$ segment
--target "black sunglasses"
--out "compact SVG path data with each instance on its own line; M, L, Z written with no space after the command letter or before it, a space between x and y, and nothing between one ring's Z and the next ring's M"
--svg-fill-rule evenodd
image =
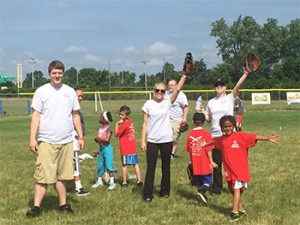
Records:
M156 94L157 93L161 92L163 94L167 91L164 89L155 89Z

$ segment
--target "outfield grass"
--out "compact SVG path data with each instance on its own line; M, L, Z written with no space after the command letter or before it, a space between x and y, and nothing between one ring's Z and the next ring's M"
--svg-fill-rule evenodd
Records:
M104 187L92 190L91 186L96 178L96 167L97 159L87 159L81 163L83 186L92 193L85 197L78 197L71 191L68 196L68 201L76 212L76 216L62 215L57 211L57 196L53 187L49 186L48 192L42 204L42 215L36 219L29 219L25 217L25 213L33 203L34 168L35 156L29 150L29 132L30 116L5 116L0 118L1 158L0 185L0 224L94 224L173 224L229 224L228 215L232 205L232 196L228 193L226 184L224 181L224 192L219 196L208 196L209 206L204 206L197 201L195 187L190 186L185 169L188 162L188 155L182 151L187 133L183 133L179 147L179 157L173 160L171 164L171 196L167 199L159 199L159 185L161 176L160 161L158 162L155 186L154 199L150 204L143 201L141 195L141 189L137 188L134 180L130 180L128 188L122 188L118 184L115 190L109 191ZM243 197L243 204L248 213L247 217L235 222L239 224L300 224L299 203L300 199L298 191L300 190L299 177L300 124L299 109L298 105L287 106L286 103L274 102L268 106L253 106L246 102L246 111L244 117L243 130L264 135L275 133L281 135L281 141L279 145L266 142L260 142L249 151L251 182ZM87 133L85 141L86 147L85 152L90 153L97 150L97 146L93 140L98 128L97 114L93 112L93 102L83 102L82 106L86 124ZM139 147L140 143L142 117L140 110L142 102L110 102L103 106L113 112L114 121L118 120L116 112L119 106L125 103L132 107L133 112L131 116L134 123ZM113 137L112 141L115 157L115 165L120 171L121 167L117 139ZM142 176L145 176L145 154L139 151L139 157ZM188 117L191 121L193 110L192 106ZM134 169L128 168L129 174L133 174Z

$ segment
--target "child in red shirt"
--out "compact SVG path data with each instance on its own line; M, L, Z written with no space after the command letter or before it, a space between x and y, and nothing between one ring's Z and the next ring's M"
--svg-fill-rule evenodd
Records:
M220 126L224 136L214 139L212 142L216 148L221 150L222 152L224 169L226 173L226 181L227 181L229 190L233 193L233 207L230 216L232 221L238 220L241 217L246 215L246 212L243 207L241 197L243 190L247 188L247 184L250 180L250 176L248 160L248 148L255 146L258 140L268 141L274 143L278 143L280 137L272 134L268 137L266 136L262 136L255 134L251 134L243 132L235 132L236 128L236 119L232 116L223 116L220 120ZM209 146L210 142L206 144L200 146Z
M212 183L212 167L217 167L217 164L213 162L212 157L212 152L213 146L204 147L200 147L199 143L202 141L208 142L212 142L211 136L209 132L203 129L203 125L205 121L205 114L196 112L193 116L193 122L195 126L189 133L187 138L185 150L190 153L190 159L193 171L194 184L197 186L198 191L197 195L201 201L207 204L207 198L205 193L209 187Z
M129 117L130 112L130 108L125 105L120 108L119 112L119 116L120 120L116 123L115 128L115 136L119 138L119 142L120 150L122 165L122 173L123 181L122 185L123 187L127 187L127 165L133 165L136 174L137 180L137 184L138 186L142 186L140 170L138 163L137 149L133 123Z

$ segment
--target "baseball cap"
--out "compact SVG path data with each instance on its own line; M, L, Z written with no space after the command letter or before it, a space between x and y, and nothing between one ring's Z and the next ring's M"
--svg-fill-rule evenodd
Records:
M219 79L214 83L214 87L216 87L220 85L221 86L226 86L226 84L223 80Z
M194 112L193 119L191 120L195 121L199 121L203 123L204 123L205 119L205 115L202 113L196 112L195 114Z

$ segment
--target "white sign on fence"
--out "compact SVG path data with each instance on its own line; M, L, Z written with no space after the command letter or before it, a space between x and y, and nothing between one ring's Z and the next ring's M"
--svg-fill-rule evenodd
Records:
M292 103L300 103L300 92L286 92L287 98L287 104L290 105Z
M270 93L252 93L252 105L265 104L271 104L271 98Z

